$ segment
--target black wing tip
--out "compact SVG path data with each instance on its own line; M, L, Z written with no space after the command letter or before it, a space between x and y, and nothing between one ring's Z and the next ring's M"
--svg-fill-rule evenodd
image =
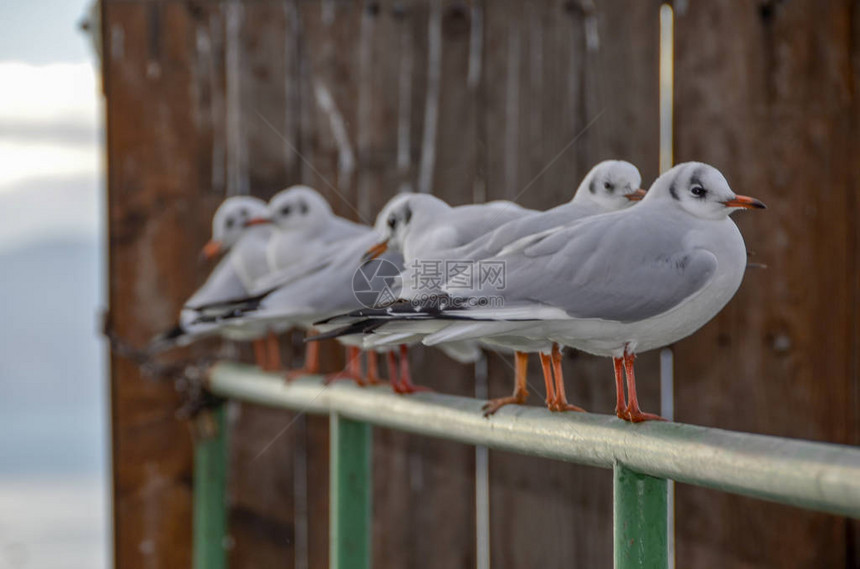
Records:
M184 308L192 311L201 312L209 310L222 308L227 309L231 307L241 307L247 310L254 310L258 308L260 304L267 296L276 291L279 287L273 287L258 294L240 298L226 299L221 301L213 302L197 305L186 305Z
M160 334L153 339L155 340L168 341L173 340L185 335L187 332L182 326L181 324L176 324L175 326L167 331Z
M186 336L187 332L182 326L181 324L176 324L174 327L153 337L147 345L145 351L148 353L153 353L168 349L176 344L181 339Z
M334 330L305 338L304 343L318 341L350 335L366 334L371 332L384 324L386 322L372 319L366 319L338 328Z

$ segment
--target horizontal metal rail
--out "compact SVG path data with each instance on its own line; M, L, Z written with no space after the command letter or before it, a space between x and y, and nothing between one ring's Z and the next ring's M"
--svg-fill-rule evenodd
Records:
M606 468L623 467L642 474L830 513L860 517L860 448L749 434L675 423L630 424L612 416L574 413L559 414L535 407L508 406L489 419L482 417L480 400L430 393L401 396L384 387L362 388L344 383L324 387L318 377L301 378L287 385L281 376L262 372L256 368L232 363L218 363L211 371L209 389L219 396L315 414L330 414L393 429L523 454Z

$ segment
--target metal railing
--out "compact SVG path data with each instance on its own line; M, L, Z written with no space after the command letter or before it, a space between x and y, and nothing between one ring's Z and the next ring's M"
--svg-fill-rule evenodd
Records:
M629 424L612 416L589 414L556 414L537 407L511 407L487 420L481 415L481 400L427 393L402 397L384 387L362 388L344 383L326 387L317 376L301 378L287 385L282 377L240 364L220 363L210 372L209 389L222 397L331 417L331 510L330 529L331 565L334 569L371 567L371 425L523 454L614 469L614 555L616 569L668 567L667 479L834 514L860 517L860 448L733 432L676 423ZM227 444L222 409L216 414L217 434L198 443L195 459L195 568L226 567L223 544L227 532L225 494Z

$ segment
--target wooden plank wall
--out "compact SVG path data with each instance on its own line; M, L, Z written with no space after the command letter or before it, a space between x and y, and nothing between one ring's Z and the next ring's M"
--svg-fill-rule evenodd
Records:
M108 137L111 317L117 332L138 344L170 325L182 301L204 278L208 267L195 263L215 207L227 195L249 193L265 198L291 183L308 183L324 193L340 215L371 223L380 206L399 189L431 191L455 204L504 198L542 209L567 199L592 163L605 158L625 158L639 165L646 185L658 174L658 1L584 0L247 1L243 2L103 0ZM860 443L858 400L858 199L858 8L847 0L828 2L679 2L676 29L676 159L702 159L722 169L737 191L763 198L770 210L738 218L751 250L769 269L751 271L738 296L718 319L676 348L677 419L697 424L855 444ZM231 408L231 567L326 567L327 563L328 421L237 404ZM112 383L116 561L118 567L190 566L190 430L173 416L178 399L171 386L142 379L132 363L112 358ZM471 567L475 565L474 452L470 447L377 429L374 436L375 567ZM604 471L492 452L490 456L492 567L606 567L611 565L611 475ZM678 487L678 567L859 567L856 523L688 487ZM572 353L565 362L571 399L599 413L614 408L610 362ZM411 356L416 378L442 392L473 395L473 371L431 351L416 350ZM646 409L658 409L657 354L640 357L641 390ZM492 397L510 392L513 372L507 358L489 355L489 387ZM544 399L537 365L531 365L532 405ZM329 370L343 364L334 346L326 349ZM206 354L218 345L193 346L191 354Z
M746 2L742 1L692 2L678 14L676 44L676 159L700 159L723 169L735 191L760 197L770 208L762 215L736 216L755 262L766 263L766 270L750 270L736 298L711 324L676 347L677 418L681 421L745 431L860 445L860 400L858 396L858 199L860 176L858 73L860 58L857 2ZM679 566L770 567L859 567L857 522L681 486L677 500Z

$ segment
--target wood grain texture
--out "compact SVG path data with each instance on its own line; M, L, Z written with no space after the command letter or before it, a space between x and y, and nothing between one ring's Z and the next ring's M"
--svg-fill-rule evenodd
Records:
M209 124L194 122L203 112L201 101L193 91L195 69L186 43L194 37L195 22L181 5L110 3L104 5L104 89L107 98L109 271L110 321L117 333L139 345L170 325L183 298L205 275L205 268L192 263L207 237L209 216L219 199L208 191L206 167L211 136ZM120 567L190 566L191 435L188 427L173 416L180 402L171 384L142 378L134 364L117 357L111 357L111 377L115 566Z
M858 442L857 244L858 134L856 2L751 2L690 3L689 9L678 17L676 29L676 160L703 160L720 168L736 191L760 197L770 208L761 215L736 215L754 262L765 263L768 269L750 269L736 298L712 323L676 347L677 420L746 431L853 444ZM678 566L785 567L857 567L856 528L846 520L697 489L678 487Z
M654 178L657 168L657 56L658 21L656 3L595 2L591 11L585 3L550 1L490 5L486 15L485 90L486 133L479 145L485 149L488 199L514 199L523 205L542 209L568 201L588 170L597 161L610 158L628 159L639 167L646 181ZM528 458L500 452L490 452L492 567L563 567L574 561L584 567L607 567L612 565L612 473L589 468ZM569 400L593 412L608 413L614 409L614 388L611 361L570 351L564 361ZM643 354L636 363L644 408L656 409L659 404L658 364L656 354ZM490 396L497 397L509 394L514 384L510 357L490 357ZM530 404L543 405L545 391L538 362L532 361L529 370ZM589 47L586 35L595 24L598 43Z

